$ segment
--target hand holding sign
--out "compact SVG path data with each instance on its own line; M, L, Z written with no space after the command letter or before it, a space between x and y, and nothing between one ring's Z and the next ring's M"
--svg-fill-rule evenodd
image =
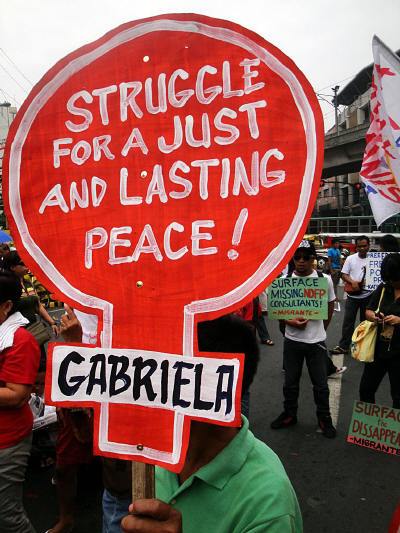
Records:
M126 355L129 364L141 365L137 379L151 396L151 373L162 372L162 364L174 355L197 356L195 337L197 320L219 316L248 300L281 269L304 232L317 191L322 158L322 122L318 103L308 81L287 57L257 35L235 24L196 15L167 15L126 24L60 61L37 85L14 122L7 149L5 168L8 179L8 211L19 248L24 248L39 274L63 299L84 310L96 310L102 325L102 348L134 348L141 353ZM97 453L147 460L179 471L188 440L188 416L174 407L118 404L105 401L96 415ZM115 354L104 350L87 357L77 351L76 362L82 356L101 399L104 380L95 372L111 377ZM186 378L196 384L195 364L189 368L181 366L180 387L183 392ZM229 420L219 419L217 423L239 424L237 409ZM148 361L149 352L158 352L161 358L154 364ZM195 372L191 379L185 375L188 370ZM234 384L241 380L236 370Z
M128 533L133 532L150 531L154 533L161 533L165 532L174 533L182 533L182 515L178 510L171 506L160 500L153 499L151 500L137 500L129 506L130 515L125 517L121 523L122 531Z
M294 319L290 319L286 322L293 327L300 329L305 329L306 325L307 327L308 320L303 318L298 318Z
M74 343L78 343L82 342L82 329L81 325L73 311L66 303L65 305L65 314L61 318L61 333L65 342Z

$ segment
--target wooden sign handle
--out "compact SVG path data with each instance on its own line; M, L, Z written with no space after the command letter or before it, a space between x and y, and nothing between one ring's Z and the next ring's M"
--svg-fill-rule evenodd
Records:
M154 465L144 463L136 462L132 462L132 501L135 501L137 499L142 499L155 498L155 469Z

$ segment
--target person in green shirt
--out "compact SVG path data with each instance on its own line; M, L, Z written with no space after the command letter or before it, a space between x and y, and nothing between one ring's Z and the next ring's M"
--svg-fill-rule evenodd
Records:
M295 493L282 464L276 454L265 444L256 438L249 429L248 420L242 416L242 428L234 428L193 421L191 425L189 445L183 469L178 475L161 468L156 468L156 499L135 500L129 507L130 515L123 518L121 525L125 533L231 533L299 533L303 532L301 514ZM234 337L243 338L247 325L237 317L227 316L217 320L199 324L199 347L201 351L214 351L229 352ZM257 354L246 354L244 369L243 390L247 391L257 367Z
M302 533L302 519L295 492L277 455L265 444L256 438L249 429L248 420L242 415L242 427L237 428L192 421L191 425L189 445L183 469L178 475L156 466L156 499L137 500L129 506L128 496L131 489L131 471L130 462L105 458L103 471L105 489L103 497L103 533L112 533L123 530L127 533L247 533ZM242 387L242 395L249 395L249 389L257 369L259 356L257 343L250 327L239 316L227 315L215 320L198 323L198 343L200 352L245 353ZM69 327L64 321L64 333L75 328L79 323L71 310ZM81 332L73 339L70 331L70 342L80 340ZM132 514L124 517L129 510Z

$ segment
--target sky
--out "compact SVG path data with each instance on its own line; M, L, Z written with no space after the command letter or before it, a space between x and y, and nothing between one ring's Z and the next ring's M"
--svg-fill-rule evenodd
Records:
M0 102L8 101L19 107L35 83L60 59L77 48L98 38L108 31L125 22L164 13L193 12L233 21L254 31L279 48L292 59L308 78L315 91L330 102L333 86L338 85L342 88L365 66L372 62L371 40L375 33L393 50L400 49L400 37L397 23L400 19L400 0L329 0L161 0L11 0L0 0L2 7L0 21ZM334 123L334 110L331 104L321 100L326 129Z

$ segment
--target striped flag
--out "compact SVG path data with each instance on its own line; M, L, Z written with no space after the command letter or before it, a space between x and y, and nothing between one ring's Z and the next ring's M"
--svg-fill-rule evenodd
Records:
M365 188L375 220L378 226L390 217L400 213L400 59L384 43L374 36L372 45L374 60L373 78L370 103L371 111L371 123L366 136L366 146L360 176Z

